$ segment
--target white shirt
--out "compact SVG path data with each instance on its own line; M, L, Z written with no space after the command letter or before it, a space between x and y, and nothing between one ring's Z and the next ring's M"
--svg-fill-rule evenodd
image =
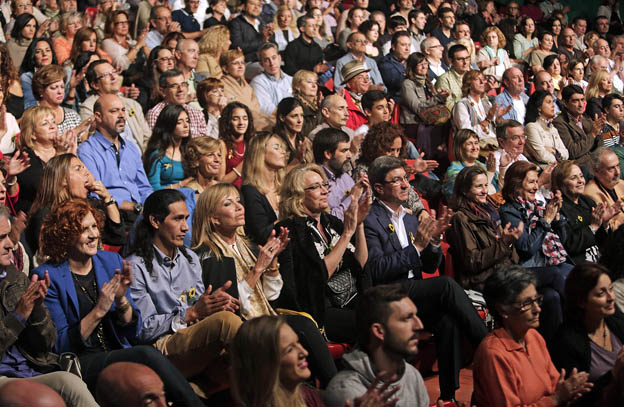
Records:
M524 123L525 116L526 112L526 106L520 97L517 99L513 98L513 107L517 114L518 120L520 123Z
M382 201L378 200L381 205L386 209L390 217L391 222L394 227L394 232L397 236L402 248L407 247L410 243L408 238L407 233L403 220L404 217L407 213L406 209L402 206L399 207L398 213L394 211L389 207ZM410 269L408 272L408 279L414 278L413 270ZM419 250L415 248L417 252Z

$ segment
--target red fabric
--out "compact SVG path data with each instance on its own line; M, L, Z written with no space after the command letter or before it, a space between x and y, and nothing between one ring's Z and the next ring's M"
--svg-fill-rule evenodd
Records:
M349 112L349 117L346 124L346 127L355 130L364 124L368 123L368 119L364 113L356 106L348 91L345 91L344 94L345 100L346 100Z
M235 148L236 152L228 148L227 152L226 163L226 174L230 172L243 160L243 156L245 151L245 141L235 142ZM239 190L242 183L242 178L238 177L232 184L236 186ZM238 154L235 153L238 152Z
M399 124L400 114L400 105L397 103L395 103L393 110L391 113L391 117L390 122L393 124Z

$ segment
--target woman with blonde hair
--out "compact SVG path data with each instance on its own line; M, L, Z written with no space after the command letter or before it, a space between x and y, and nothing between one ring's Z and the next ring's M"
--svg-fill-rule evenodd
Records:
M490 26L486 28L481 37L481 44L485 44L479 51L477 55L477 64L485 76L492 75L501 83L503 73L512 66L508 55L505 50L506 42L506 38L500 29L494 26Z
M186 175L190 180L186 185L186 187L194 190L199 194L209 187L218 183L225 172L225 164L224 159L226 150L224 143L220 140L206 136L195 138L189 141L183 154L182 164Z
M21 132L18 145L29 157L30 167L17 176L20 187L20 198L15 209L28 213L39 188L43 173L44 165L54 156L66 153L76 154L76 139L72 130L59 135L53 109L45 106L35 106L25 111L21 121Z
M268 133L254 136L249 142L245 155L243 169L243 184L241 188L241 194L245 203L247 231L252 241L258 244L264 244L273 231L278 219L281 183L287 162L288 152L285 143L279 136Z
M82 29L82 18L80 13L74 12L71 12L62 14L59 30L62 35L53 39L53 44L59 65L63 65L64 62L69 59L73 46L73 42L78 30Z
M283 282L277 258L289 244L289 229L280 227L278 233L272 232L264 246L256 246L247 240L244 232L245 222L245 207L241 204L239 191L232 184L219 183L208 188L199 196L193 217L193 247L200 259L204 286L221 287L225 285L225 290L232 296L238 299L240 304L239 312L244 321L270 314L274 316L278 314L269 302L283 297L291 297L292 294ZM325 340L312 320L300 315L289 315L285 317L295 331L301 332L304 345L311 354L311 368L324 386L336 372L336 368L330 355Z
M276 27L274 37L276 43L280 52L284 51L289 42L291 42L300 35L296 26L296 20L291 9L286 5L281 5L277 10L272 24Z
M293 77L292 84L293 97L300 101L303 108L304 121L301 133L305 138L322 120L320 109L320 96L318 84L318 75L312 71L304 70L298 70Z
M589 78L587 89L585 93L585 96L587 100L587 105L585 115L592 120L594 120L596 115L603 113L602 104L603 97L612 92L613 86L612 76L607 71L601 70L595 70Z
M215 25L208 29L199 42L199 56L196 71L203 75L219 79L224 75L219 63L222 53L228 50L231 43L229 29L223 25Z

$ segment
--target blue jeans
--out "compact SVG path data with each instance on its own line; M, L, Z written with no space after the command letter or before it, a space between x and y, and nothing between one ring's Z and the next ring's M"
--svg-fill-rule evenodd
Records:
M562 314L562 301L564 294L565 281L569 273L573 269L573 265L566 263L555 266L547 266L530 268L535 274L537 281L537 290L544 298L541 308L540 321L540 332L547 342L552 339L554 335L562 323L563 318Z

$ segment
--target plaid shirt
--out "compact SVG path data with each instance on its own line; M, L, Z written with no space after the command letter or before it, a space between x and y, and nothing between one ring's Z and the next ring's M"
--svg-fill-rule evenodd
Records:
M193 138L201 136L206 136L210 135L206 121L203 112L185 103L184 107L189 116L191 132L191 137ZM147 114L147 121L151 129L153 130L159 115L168 103L166 101L162 101L153 107Z

